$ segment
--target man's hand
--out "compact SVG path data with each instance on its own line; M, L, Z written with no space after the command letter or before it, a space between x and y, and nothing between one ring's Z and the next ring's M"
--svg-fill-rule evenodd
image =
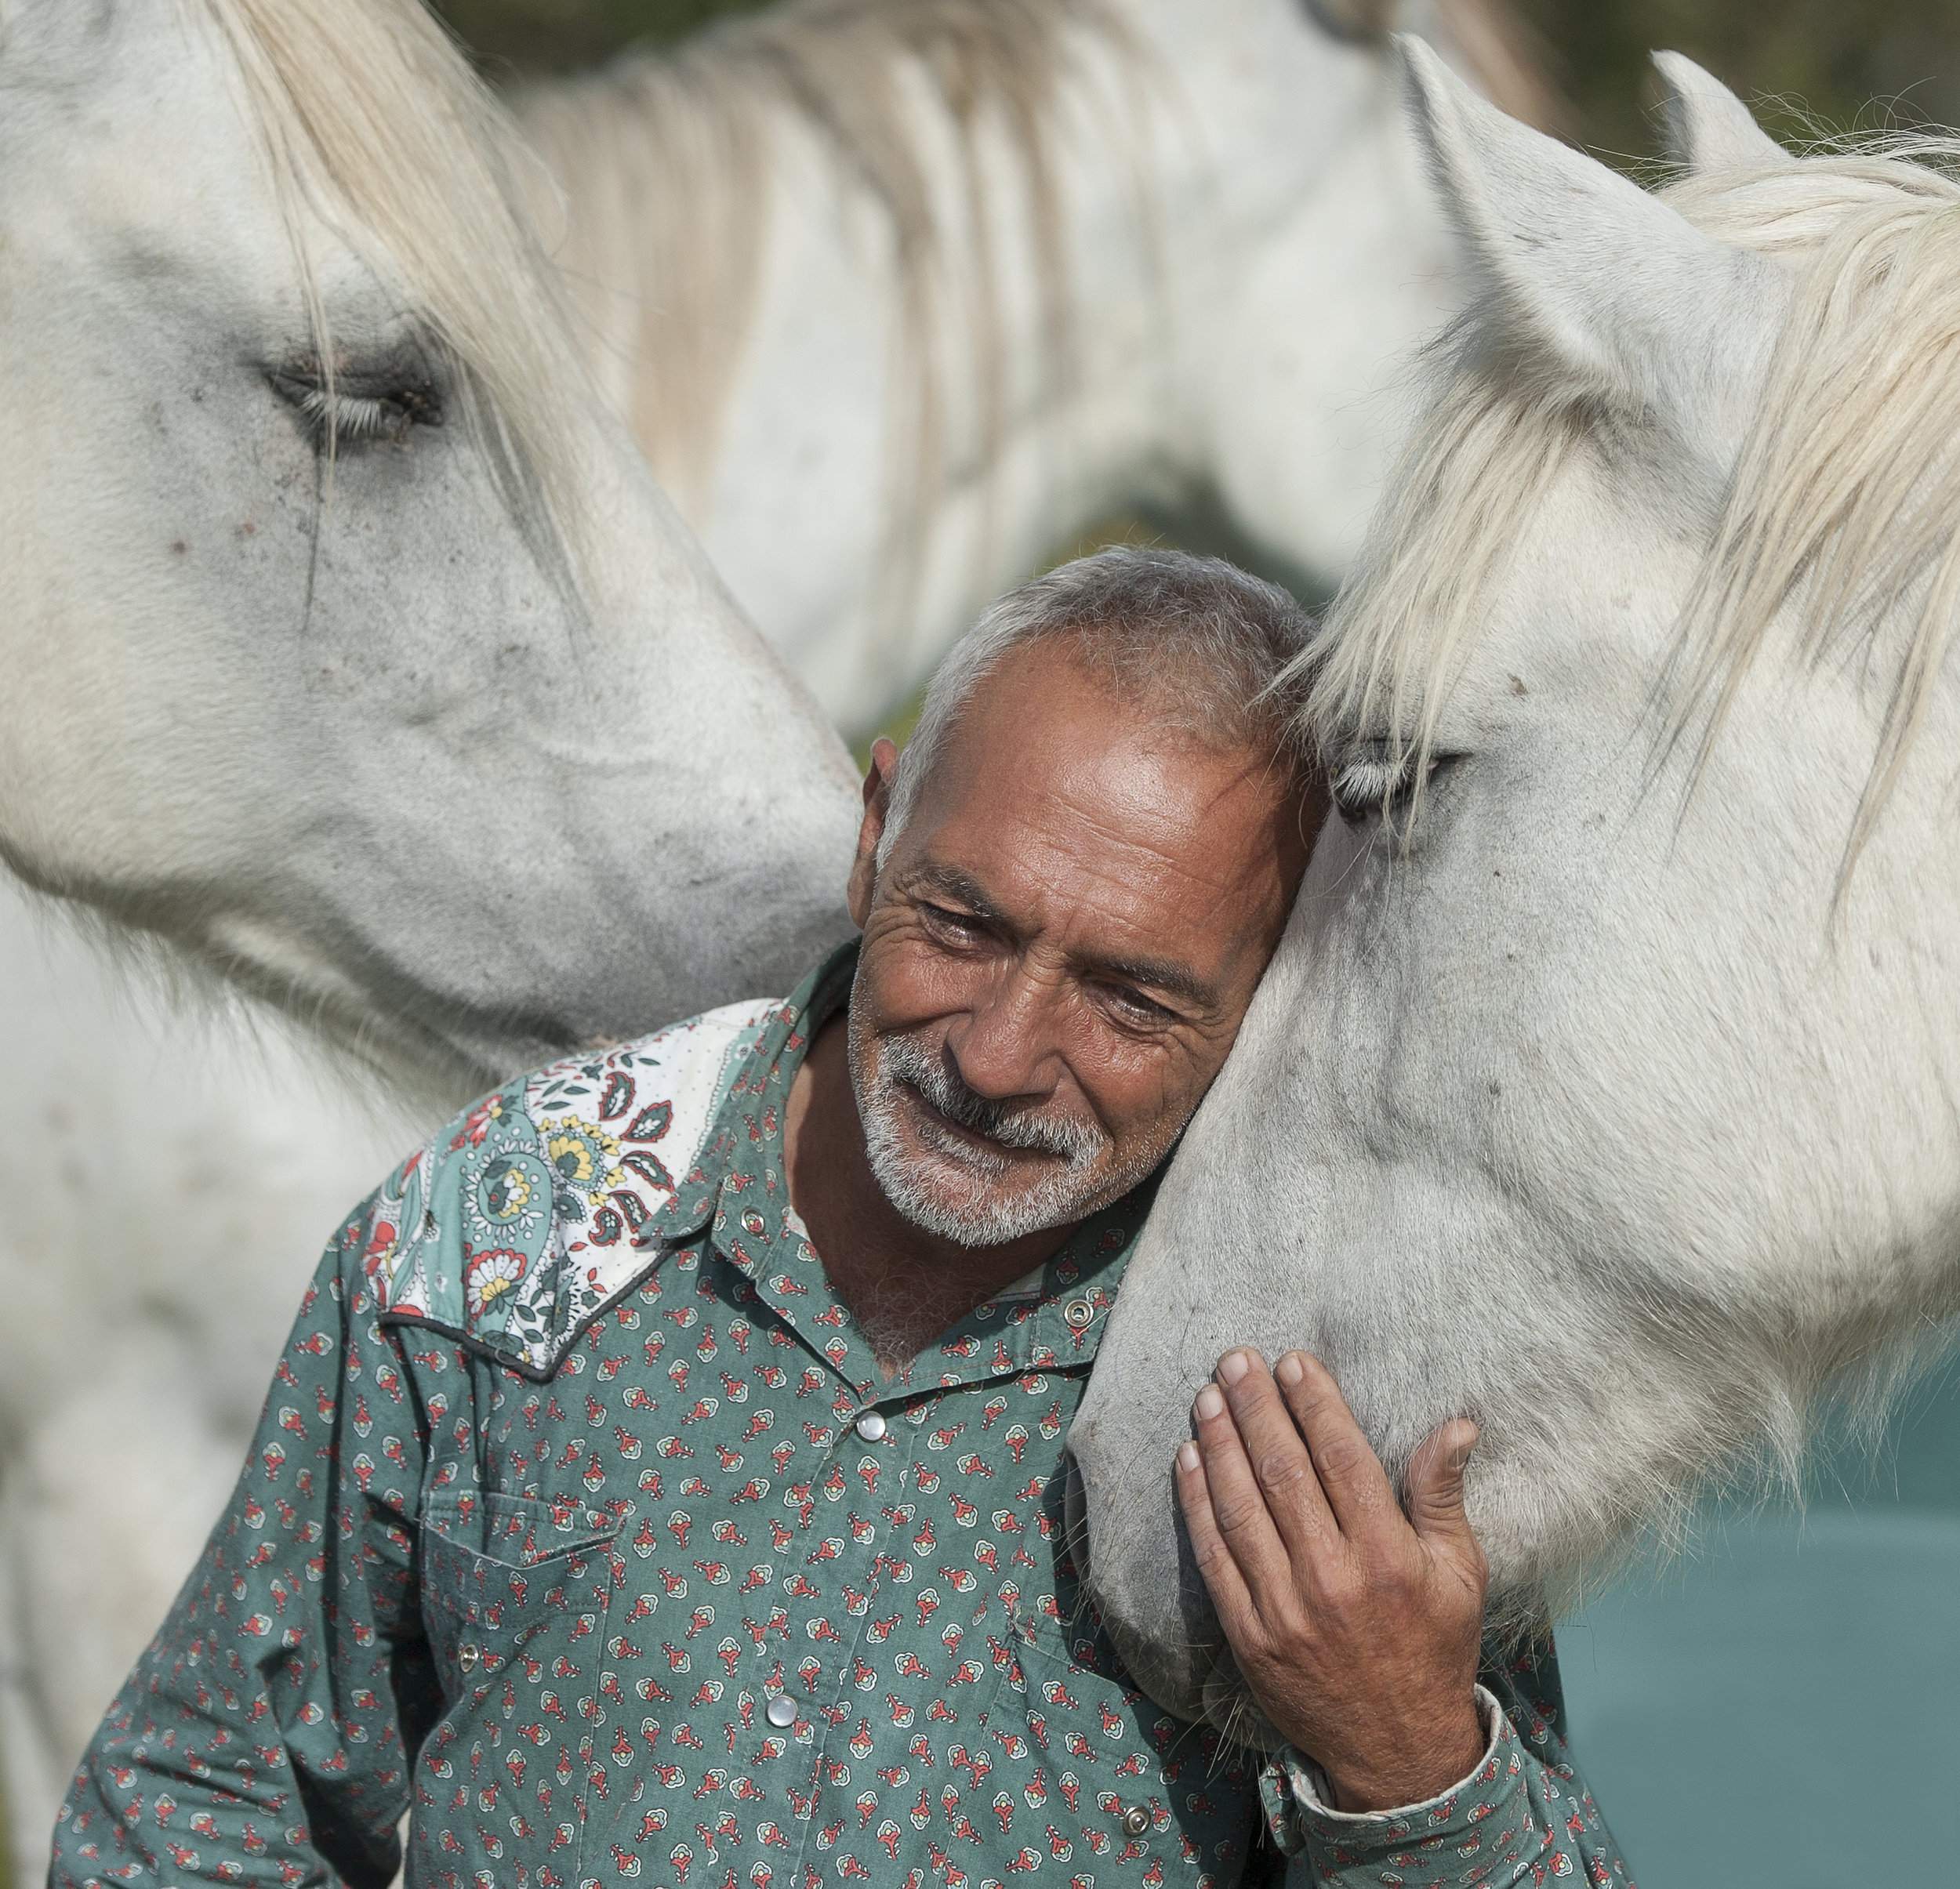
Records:
M1273 1726L1326 1772L1339 1809L1356 1812L1421 1803L1472 1772L1487 1743L1473 1698L1488 1567L1463 1510L1462 1470L1478 1432L1467 1419L1450 1422L1427 1438L1409 1466L1406 1518L1390 1483L1323 1365L1302 1352L1283 1356L1273 1376L1255 1351L1229 1352L1195 1404L1196 1440L1179 1449L1175 1478L1198 1564L1245 1681Z

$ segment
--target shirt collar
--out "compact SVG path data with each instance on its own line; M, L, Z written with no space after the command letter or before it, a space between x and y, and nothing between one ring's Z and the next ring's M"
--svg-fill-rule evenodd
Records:
M887 1387L886 1395L975 1381L982 1378L1091 1365L1129 1260L1130 1252L1153 1202L1162 1167L1127 1195L1081 1224L1041 1271L1039 1289L1030 1296L1022 1281L976 1307L934 1343L925 1347Z
M732 1072L730 1085L694 1163L677 1180L673 1196L651 1220L645 1243L670 1245L690 1238L716 1219L724 1184L744 1155L743 1168L760 1165L780 1199L775 1220L789 1203L786 1180L782 1175L782 1138L789 1090L813 1037L848 999L857 961L859 941L854 939L835 951L800 982Z

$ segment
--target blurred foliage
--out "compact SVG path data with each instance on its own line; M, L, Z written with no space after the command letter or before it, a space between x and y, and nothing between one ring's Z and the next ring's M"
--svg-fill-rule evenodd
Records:
M1602 154L1646 158L1657 147L1651 113L1659 93L1646 59L1650 49L1672 48L1691 55L1754 101L1785 100L1799 110L1771 107L1763 114L1772 129L1785 137L1803 136L1805 110L1834 127L1875 127L1895 122L1960 123L1960 0L1512 0L1547 47L1558 79L1573 101L1582 140ZM437 0L437 6L493 73L564 71L593 65L628 44L670 42L718 16L753 11L764 0Z
M593 65L630 44L669 42L720 16L754 11L763 0L433 0L435 9L474 50L491 75L576 71Z

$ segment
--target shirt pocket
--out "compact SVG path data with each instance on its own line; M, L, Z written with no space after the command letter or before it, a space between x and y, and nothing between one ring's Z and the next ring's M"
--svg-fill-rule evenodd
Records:
M446 1490L429 1498L421 1517L420 1583L423 1626L447 1704L451 1707L514 1677L527 1691L576 1684L598 1661L605 1616L618 1576L615 1540L633 1507L627 1503L619 1513L590 1508L582 1500Z
M1102 1635L1040 1618L1014 1633L1014 1655L985 1713L991 1744L1011 1756L1022 1746L1034 1775L1026 1780L1047 1822L1042 1850L1073 1869L1122 1868L1124 1879L1168 1884L1233 1880L1243 1858L1242 1805L1229 1790L1218 1805L1179 1784L1189 1771L1203 1779L1207 1762L1196 1750L1196 1731L1137 1691Z

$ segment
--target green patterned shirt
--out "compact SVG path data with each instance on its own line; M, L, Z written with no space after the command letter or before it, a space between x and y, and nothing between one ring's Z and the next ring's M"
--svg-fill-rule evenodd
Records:
M1309 1770L1171 1718L1133 1686L1081 1591L1063 1532L1064 1444L1151 1186L1082 1225L1040 1272L978 1307L887 1383L789 1207L781 1147L786 1095L810 1035L847 997L855 953L845 951L781 1003L742 1005L506 1085L418 1150L340 1231L304 1300L235 1496L167 1621L113 1704L72 1787L56 1832L53 1883L386 1884L401 1861L397 1828L408 1812L408 1881L450 1889L807 1889L851 1878L906 1889L1002 1889L1025 1876L1070 1889L1126 1884L1232 1889L1277 1876L1359 1885L1626 1880L1564 1751L1555 1665L1486 1671L1493 1745L1479 1771L1445 1799L1391 1817L1345 1818L1319 1807Z

